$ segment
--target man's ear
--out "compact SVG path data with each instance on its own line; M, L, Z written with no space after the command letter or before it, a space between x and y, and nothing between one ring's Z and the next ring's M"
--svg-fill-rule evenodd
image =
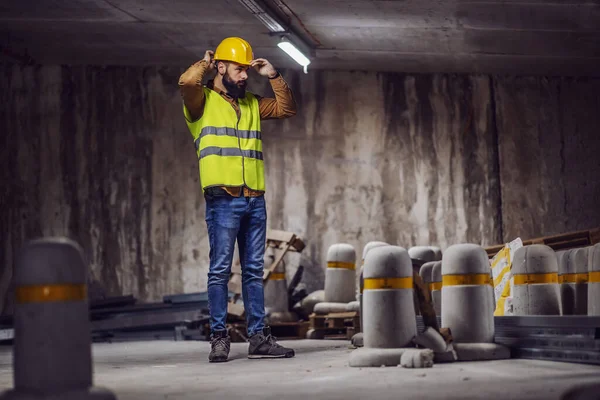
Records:
M223 75L226 73L227 67L226 63L219 61L217 64L217 68L219 73L222 75Z

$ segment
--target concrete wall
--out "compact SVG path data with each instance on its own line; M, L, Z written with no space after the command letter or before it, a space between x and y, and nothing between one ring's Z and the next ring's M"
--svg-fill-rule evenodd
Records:
M357 72L314 71L309 74L286 73L300 107L296 118L263 123L268 183L269 227L293 231L304 237L308 245L301 257L290 257L290 265L304 264L308 290L322 288L324 258L329 245L342 241L356 245L358 256L367 240L383 240L403 246L432 243L443 247L460 242L495 244L519 235L524 238L600 226L598 175L600 171L600 79L502 78L482 76L376 74ZM0 298L11 299L10 286L14 256L24 241L41 235L68 235L83 244L95 278L101 281L109 295L133 294L143 300L158 300L165 294L205 290L208 255L203 199L200 192L194 147L183 120L177 82L181 69L33 67L0 66L0 104L4 105L1 122L2 197L0 207ZM268 95L268 83L255 76L253 90ZM9 300L0 307L10 313Z

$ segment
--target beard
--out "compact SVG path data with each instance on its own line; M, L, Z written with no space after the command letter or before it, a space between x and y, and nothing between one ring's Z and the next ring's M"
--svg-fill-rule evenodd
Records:
M232 80L227 71L223 76L223 81L222 79L223 84L227 91L232 97L237 98L241 98L245 97L246 88L247 84L246 81L241 81L237 83Z

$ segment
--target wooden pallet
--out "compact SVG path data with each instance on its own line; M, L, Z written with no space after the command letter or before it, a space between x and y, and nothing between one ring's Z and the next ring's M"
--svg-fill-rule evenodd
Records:
M279 340L294 340L305 339L309 328L309 322L305 321L299 321L297 322L273 323L269 324L272 335L276 337ZM237 322L235 323L230 323L226 325L232 342L247 342L247 330L245 322ZM210 327L207 323L204 327L204 333L207 338L210 337Z
M356 332L360 332L360 317L358 312L342 312L340 313L332 313L321 315L312 313L309 317L310 329L314 332L314 336L325 339L342 339L349 340Z
M600 242L600 228L595 228L595 229L579 231L549 236L541 237L533 239L523 240L523 245L542 244L546 245L557 251L594 245ZM504 246L504 244L500 245L496 245L485 248L489 258L493 258Z

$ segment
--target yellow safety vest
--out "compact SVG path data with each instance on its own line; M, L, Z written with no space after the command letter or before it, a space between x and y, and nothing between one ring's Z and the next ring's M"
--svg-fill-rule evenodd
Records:
M187 125L194 141L199 162L200 179L203 192L207 187L221 186L240 187L245 185L251 189L259 191L265 191L264 167L260 126L260 116L257 98L251 92L246 92L246 97L238 100L240 111L240 117L239 121L235 110L230 103L218 93L204 86L205 102L202 118L190 123L190 116L184 104L184 113Z

